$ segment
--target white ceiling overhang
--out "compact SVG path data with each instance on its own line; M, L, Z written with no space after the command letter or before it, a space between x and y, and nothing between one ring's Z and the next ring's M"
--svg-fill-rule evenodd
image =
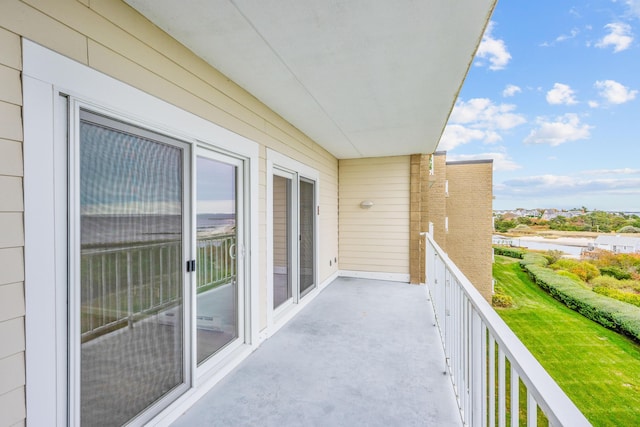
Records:
M495 4L496 0L183 0L124 0L154 23L271 108L338 158L374 157L434 152Z

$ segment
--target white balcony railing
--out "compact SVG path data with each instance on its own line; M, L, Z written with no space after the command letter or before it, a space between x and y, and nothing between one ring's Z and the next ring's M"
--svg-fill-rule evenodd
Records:
M425 233L427 285L429 296L433 306L445 354L447 365L454 387L462 419L466 426L505 426L509 417L511 426L521 425L521 420L531 427L537 426L538 418L547 419L550 426L558 427L563 426L574 427L591 425L588 421L489 304L434 241L431 235Z
M81 257L83 286L81 314L82 318L82 342L126 326L131 327L133 323L149 315L170 309L178 304L182 297L182 276L184 267L181 241L174 241L147 243L122 247L112 247L88 249L84 250ZM196 282L197 294L215 287L235 280L236 274L235 252L236 248L236 234L224 234L197 238L197 278Z

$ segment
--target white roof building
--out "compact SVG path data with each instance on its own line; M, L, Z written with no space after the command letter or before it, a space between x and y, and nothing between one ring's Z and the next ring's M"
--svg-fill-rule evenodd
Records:
M640 253L640 238L615 235L601 235L596 238L594 242L594 247L598 249L602 249L618 253Z

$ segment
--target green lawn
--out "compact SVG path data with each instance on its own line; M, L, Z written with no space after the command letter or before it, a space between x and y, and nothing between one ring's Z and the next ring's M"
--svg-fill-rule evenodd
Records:
M496 255L493 273L498 285L514 299L514 307L497 309L499 314L594 426L640 426L640 345L587 319L552 298L531 281L515 259Z

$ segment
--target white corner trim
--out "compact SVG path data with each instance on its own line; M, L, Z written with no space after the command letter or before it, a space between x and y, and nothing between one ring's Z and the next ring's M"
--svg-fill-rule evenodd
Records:
M410 280L410 275L403 273L394 273L376 272L364 271L344 270L340 270L337 274L341 277L361 278L365 279L378 280L390 281L408 283Z

